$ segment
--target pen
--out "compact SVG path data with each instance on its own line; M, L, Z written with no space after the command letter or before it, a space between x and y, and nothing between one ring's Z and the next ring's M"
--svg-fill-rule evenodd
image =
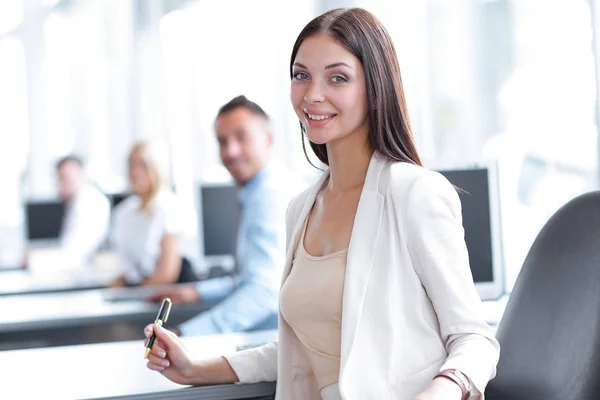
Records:
M162 303L156 319L154 323L158 325L163 326L166 322L168 318L171 308L172 303L169 298L165 298ZM146 347L145 354L144 358L147 358L152 348L154 342L156 338L154 330Z

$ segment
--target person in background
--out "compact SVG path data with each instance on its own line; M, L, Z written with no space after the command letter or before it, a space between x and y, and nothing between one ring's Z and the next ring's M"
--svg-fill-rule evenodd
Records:
M124 200L115 208L113 226L111 234L111 243L117 254L123 274L116 279L110 286L142 286L194 281L196 277L192 266L197 256L197 223L195 211L192 206L188 206L171 191L168 149L163 143L155 141L143 141L137 143L131 151L128 160L128 172L131 189L134 193Z
M285 213L289 202L295 193L303 188L301 181L270 157L274 140L268 116L260 106L243 96L238 96L220 108L216 118L215 127L221 160L239 187L239 199L241 210L235 253L237 276L208 279L193 285L161 292L152 297L150 301L159 301L168 296L175 302L222 301L216 306L179 326L179 331L184 335L213 334L277 328L278 296L282 265L285 259Z
M309 138L311 150L328 168L316 184L292 200L287 213L288 251L281 290L278 341L218 358L194 361L174 333L152 324L145 328L146 336L157 333L147 367L180 384L210 384L241 382L277 381L276 396L277 400L352 400L375 399L416 400L483 400L487 382L494 377L500 349L492 329L486 324L472 278L462 223L461 205L456 189L441 175L422 166L410 126L397 55L387 30L375 16L360 8L331 10L309 22L295 41L290 62L291 101L301 125L302 138Z
M104 243L108 234L110 223L110 203L108 198L95 186L88 179L84 170L84 165L81 159L74 155L69 155L60 159L56 165L59 195L65 206L65 213L62 224L59 240L62 253L61 261L65 263L65 266L79 268L84 267L90 263L94 255Z

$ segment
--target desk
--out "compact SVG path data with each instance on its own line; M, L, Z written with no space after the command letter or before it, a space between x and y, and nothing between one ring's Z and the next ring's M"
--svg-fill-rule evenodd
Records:
M86 277L69 274L67 274L50 278L46 276L40 276L25 270L19 269L0 271L0 296L23 294L31 294L55 292L81 290L105 287L111 282L110 278L97 277L93 275Z
M17 264L11 264L1 265L0 263L0 273L8 271L18 271L22 270L22 267L20 266L14 266Z
M114 291L103 289L29 295L0 296L0 350L24 348L108 342L112 341L133 340L141 337L143 327L154 320L158 308L157 304L150 304L135 298L145 298L144 294L154 288L136 288L128 290L131 300L117 301L105 301ZM169 322L169 326L175 326L212 307L217 304L205 302L200 304L188 304L174 305ZM483 303L483 309L486 320L495 328L507 304L508 295L497 301Z
M92 264L78 268L71 268L62 266L61 252L55 249L47 249L43 251L39 249L29 255L32 259L27 270L20 269L0 270L0 296L4 295L27 294L68 291L98 288L106 287L119 275L118 262L114 253L110 252L99 253L95 256Z
M176 389L185 387L169 381L157 372L147 369L143 354L144 349L142 340L125 342L9 351L0 352L0 376L2 380L2 397L8 399L77 399L135 395ZM276 331L265 331L248 334L231 334L188 338L184 338L185 346L195 358L213 357L234 352L237 346L251 344L260 344L276 340L277 335ZM274 390L274 383L264 386L257 386L262 392ZM211 388L194 388L199 393L209 393ZM209 399L197 394L192 398ZM220 400L224 397L211 397Z
M0 296L0 349L11 349L33 347L55 346L135 339L142 336L142 327L154 320L159 306L140 300L110 301L106 300L113 291L109 289L98 289L71 292L49 293L28 295ZM182 304L173 306L168 325L174 326L215 305L215 303L204 302L199 304ZM139 294L154 288L137 288L129 291Z

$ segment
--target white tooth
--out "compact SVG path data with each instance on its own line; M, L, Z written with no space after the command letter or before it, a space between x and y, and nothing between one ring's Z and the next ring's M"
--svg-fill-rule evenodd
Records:
M330 115L318 115L308 114L309 118L313 120L322 120L330 118Z

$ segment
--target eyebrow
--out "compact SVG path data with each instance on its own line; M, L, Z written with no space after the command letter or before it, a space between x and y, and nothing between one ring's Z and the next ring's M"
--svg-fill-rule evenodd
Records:
M352 67L346 63L342 62L338 62L338 63L331 64L326 66L325 69L326 70L332 69L340 66L344 66L349 68L352 69ZM306 66L298 62L295 62L293 65L301 68L308 69Z

